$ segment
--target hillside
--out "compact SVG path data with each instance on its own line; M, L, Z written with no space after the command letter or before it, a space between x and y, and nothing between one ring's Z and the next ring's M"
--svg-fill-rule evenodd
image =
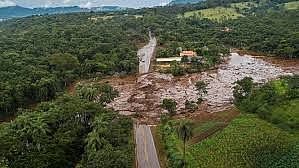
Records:
M204 0L174 0L170 2L169 5L177 5L190 4L194 4L202 1L206 1Z
M6 19L18 17L24 17L34 15L54 14L72 13L79 12L90 12L92 11L99 12L116 11L128 9L117 6L108 6L96 7L89 9L85 8L81 8L77 6L67 7L44 8L33 8L33 9L21 7L22 6L9 6L11 7L6 7L0 8L0 19Z

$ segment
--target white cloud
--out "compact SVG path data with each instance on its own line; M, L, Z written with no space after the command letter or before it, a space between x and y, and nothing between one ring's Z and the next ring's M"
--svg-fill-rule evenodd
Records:
M89 1L85 3L78 5L82 8L86 8L90 9L90 8L94 7L94 4L91 2Z
M70 0L64 0L63 3L66 4L70 3L72 1Z
M160 6L165 6L169 3L167 2L162 2L161 1Z
M16 3L10 0L0 0L0 7L13 6L17 5L16 4Z

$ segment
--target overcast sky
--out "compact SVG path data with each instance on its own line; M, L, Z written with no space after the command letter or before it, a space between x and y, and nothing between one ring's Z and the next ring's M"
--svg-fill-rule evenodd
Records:
M0 7L11 6L18 5L20 6L33 8L34 7L46 7L67 6L73 6L88 7L86 8L92 7L96 7L104 5L115 5L125 7L134 7L132 8L149 7L163 5L167 4L167 3L172 0L0 0Z

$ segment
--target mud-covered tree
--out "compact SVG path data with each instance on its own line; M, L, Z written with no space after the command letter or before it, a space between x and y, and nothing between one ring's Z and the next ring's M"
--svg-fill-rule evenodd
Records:
M199 81L197 82L196 82L195 86L199 96L198 100L198 104L199 104L203 101L203 97L206 93L207 95L207 84L203 81Z
M176 106L177 104L175 100L171 99L163 99L162 104L162 108L163 108L168 111L170 115L175 115L176 113Z
M235 83L233 94L234 98L234 102L237 104L241 102L244 99L250 95L254 86L253 79L250 77L246 77L241 80L239 80L236 82Z
M185 109L189 111L187 112L193 112L198 108L197 104L193 101L186 100L185 103Z

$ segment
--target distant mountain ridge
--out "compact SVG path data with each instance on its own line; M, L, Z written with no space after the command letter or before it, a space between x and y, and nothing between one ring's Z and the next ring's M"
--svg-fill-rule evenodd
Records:
M93 11L98 12L117 11L129 9L117 6L108 6L94 7L90 9L86 8L81 8L77 6L63 7L43 8L34 8L32 9L19 6L8 6L10 7L6 7L0 8L0 20L19 17L24 17L34 15L52 14L63 13L67 13L84 12L88 12Z
M174 0L170 2L169 5L176 5L183 4L181 5L186 4L194 4L202 1L206 1L204 0Z

